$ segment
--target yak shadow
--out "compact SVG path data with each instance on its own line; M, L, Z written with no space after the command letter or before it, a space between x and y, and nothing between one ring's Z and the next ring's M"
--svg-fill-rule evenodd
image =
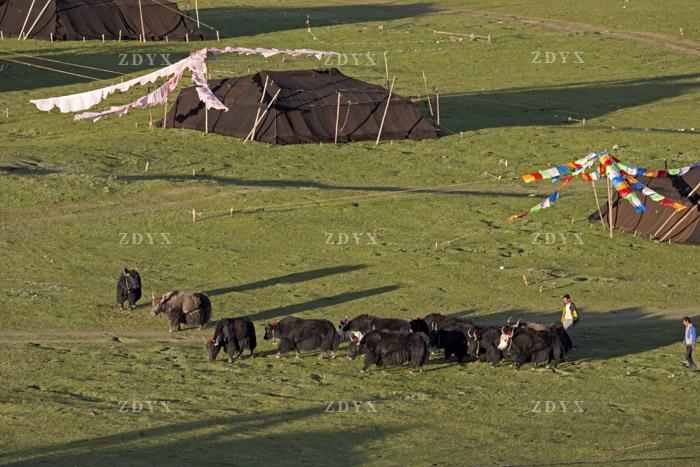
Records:
M580 309L580 319L576 329L579 341L579 349L566 357L570 360L604 360L624 357L651 351L682 341L683 333L680 316L676 317L666 316L646 311L640 308L625 308L603 312L593 312L587 313L585 309ZM535 312L519 309L513 309L474 318L476 324L505 325L508 319L543 323L560 322L561 311L547 312Z
M353 292L348 292L328 297L324 297L306 302L284 306L258 312L251 315L246 316L252 320L265 320L276 319L282 316L286 316L332 306L372 296L390 292L399 289L400 285L391 285ZM335 322L332 318L331 321Z
M355 271L369 267L366 263L365 264L349 265L324 268L294 273L240 285L215 289L204 292L210 296L214 296L227 294L233 292L240 292L259 289L280 284L293 284L312 280L327 276Z
M307 423L303 429L294 430L294 423L313 420L315 416L324 416L325 402L320 400L316 406L280 412L217 416L195 421L140 429L113 435L104 436L6 453L8 459L13 459L13 465L210 465L216 464L251 465L271 462L270 454L274 453L275 464L286 465L339 463L351 465L365 465L370 461L358 448L365 443L378 437L391 436L399 431L394 428L384 429L379 434L375 428L339 430L314 429ZM283 434L259 434L272 426L286 428ZM220 413L226 413L226 409L221 408ZM177 405L171 410L177 413Z

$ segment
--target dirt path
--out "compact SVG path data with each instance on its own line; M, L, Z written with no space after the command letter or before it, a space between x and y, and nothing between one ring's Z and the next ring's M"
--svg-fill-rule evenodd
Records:
M0 346L4 344L45 344L49 345L58 344L143 344L147 343L176 344L203 344L203 338L208 337L213 333L213 328L209 327L202 331L195 328L185 329L178 333L170 334L165 331L55 331L40 332L12 331L0 332ZM680 330L680 318L686 315L694 316L699 313L699 309L675 309L671 310L655 309L643 309L628 309L617 312L596 312L586 313L582 320L586 328L632 327L652 327L677 322ZM526 314L514 316L514 320L518 318L538 322L545 322L552 321L552 315ZM478 321L489 322L489 315L485 315L474 318Z

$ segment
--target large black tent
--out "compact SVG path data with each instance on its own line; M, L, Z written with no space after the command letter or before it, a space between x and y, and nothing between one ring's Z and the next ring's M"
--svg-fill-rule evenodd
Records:
M674 214L673 208L657 203L640 194L640 199L646 207L646 212L638 213L630 203L623 199L615 191L612 201L612 222L613 228L647 237L653 236L658 240L669 240L675 243L683 243L700 244L700 190L696 190L692 195L688 197L700 183L700 168L693 168L683 176L663 177L639 177L639 181L643 183L653 190L668 198L682 202L688 208ZM609 224L608 202L601 209L604 225ZM599 222L599 216L597 211L590 215L590 221Z
M0 29L5 37L27 36L27 38L61 40L104 39L139 39L144 31L146 40L203 40L204 36L178 8L177 4L166 0L0 0Z
M393 94L387 110L388 89L346 76L336 69L322 70L264 71L247 76L209 81L209 86L221 102L228 107L228 111L213 110L205 111L194 87L184 88L166 115L166 127L204 130L206 119L209 132L244 138L250 134L257 119L261 120L254 131L254 140L275 144L335 142L342 142L377 139L386 108L386 115L381 134L381 139L423 139L436 137L436 129L426 120L409 99Z

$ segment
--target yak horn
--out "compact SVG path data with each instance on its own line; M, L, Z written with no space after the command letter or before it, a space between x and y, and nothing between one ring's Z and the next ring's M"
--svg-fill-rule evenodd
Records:
M156 298L154 293L152 291L152 299L155 299Z
M514 327L517 327L515 328L519 327L520 323L521 320L519 319L515 325Z
M507 319L506 324L511 324L512 316L511 316Z

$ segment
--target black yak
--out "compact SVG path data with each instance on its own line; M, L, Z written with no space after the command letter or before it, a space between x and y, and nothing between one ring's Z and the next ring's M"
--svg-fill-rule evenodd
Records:
M515 326L504 326L501 331L500 341L498 347L503 353L504 357L512 360L516 368L530 361L535 366L542 364L549 364L554 367L560 362L564 354L564 350L556 330L536 331L527 327L521 327L516 324Z
M423 365L428 361L429 355L428 343L429 339L424 333L381 331L371 331L366 334L354 330L351 335L352 339L358 341L357 353L365 355L364 365L361 371L365 371L373 364L382 367L396 366L409 362L412 370L422 370Z
M494 326L477 326L467 331L468 345L468 354L473 358L481 362L489 362L492 366L496 366L502 359L502 352L497 348L500 342L501 328Z
M137 269L131 269L124 267L117 282L116 302L123 311L124 307L124 302L128 301L128 309L131 310L135 307L136 302L142 297L141 287L142 289L141 278Z
M452 323L459 323L464 325L473 327L474 325L473 321L467 318L463 318L450 316L437 313L433 313L426 315L423 319L426 323L431 331L437 331L448 325Z
M205 293L199 292L186 292L175 290L159 296L153 296L152 305L152 315L156 316L161 313L168 315L170 326L170 332L179 331L181 324L194 325L198 325L200 330L203 329L204 325L211 319L212 313L212 307L209 298Z
M279 339L277 358L284 353L294 350L298 359L300 351L308 351L320 349L321 353L318 358L323 358L327 351L331 351L331 358L336 358L336 354L339 344L339 336L334 326L330 321L321 319L304 319L293 317L285 317L278 322L272 321L265 326L264 340L270 340Z
M382 331L410 332L411 328L409 322L403 319L387 318L380 318L366 314L362 314L351 320L346 318L340 321L338 333L342 336L351 331L359 331L365 334L373 330Z
M245 349L250 349L250 359L254 358L254 350L257 344L254 326L251 320L246 317L238 318L225 318L218 321L215 328L214 336L206 342L209 354L209 360L214 361L223 346L228 356L228 363L232 363L234 359L239 358Z
M462 323L453 321L447 324L437 331L432 331L430 335L430 343L431 347L440 348L444 349L445 360L449 360L453 355L457 357L459 363L464 363L469 354L468 349L468 332L475 328Z

